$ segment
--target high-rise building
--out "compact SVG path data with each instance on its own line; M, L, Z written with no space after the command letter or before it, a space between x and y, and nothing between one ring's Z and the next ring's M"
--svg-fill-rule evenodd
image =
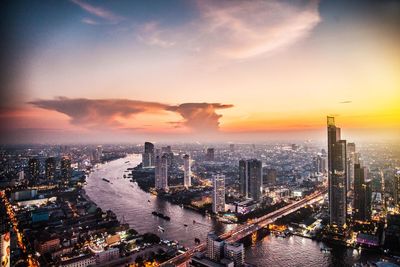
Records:
M328 187L329 204L330 224L342 227L346 224L347 204L347 189L346 191L347 183L347 171L346 148L346 141L341 139L340 132L340 128L336 127L334 117L329 117L328 115L327 120L328 144Z
M355 160L356 156L356 152L355 143L348 143L347 146L347 172L348 176L347 183L347 191L349 191L353 189L354 185L354 164L356 164Z
M206 156L206 160L209 161L214 161L215 157L215 152L214 148L208 148L207 151Z
M46 180L50 181L54 181L55 177L56 167L56 162L55 158L51 157L50 157L46 159L45 164L45 176Z
M174 152L173 154L171 146L166 146L161 148L161 154L165 155L167 158L167 160L168 166L172 167L174 159Z
M168 190L168 156L165 154L161 156L157 155L155 159L155 185L156 189L160 189L166 191Z
M366 194L366 206L365 204L366 210L366 218L367 220L371 219L372 213L372 181L370 180L366 181L365 180Z
M255 201L260 200L262 194L263 186L262 166L262 162L258 160L254 159L248 160L239 160L239 174L240 188L240 192L242 196L247 198L251 198Z
M214 213L225 212L225 176L223 175L218 174L213 176L213 197L212 210Z
M243 159L239 161L239 189L240 193L243 197L248 198L248 177L247 172L248 174L247 167L247 161Z
M183 156L183 160L184 174L184 186L187 188L191 186L191 167L190 156L187 154Z
M143 168L145 168L154 167L155 163L154 146L155 145L149 142L145 142L144 147L144 152L142 155L142 164Z
M217 236L214 232L210 232L207 236L207 247L206 256L214 261L218 262L219 261L223 258L224 246L225 242Z
M96 154L96 162L101 162L102 160L103 153L103 149L101 145L97 146L95 154Z
M65 157L62 157L60 166L61 174L61 179L65 181L69 181L71 179L72 173L71 164L71 160L69 157L63 156Z
M156 189L160 189L161 187L161 155L157 154L155 157L155 187Z
M36 158L31 158L28 163L29 173L29 178L31 183L34 184L38 181L39 177L40 169L39 160Z
M327 171L327 159L325 155L318 154L314 159L314 163L313 161L314 167L314 171L318 173L326 173Z
M371 195L372 195L370 182L365 181L365 167L363 167L359 164L355 164L354 169L354 219L364 221L369 220L371 216Z
M145 142L144 147L144 153L154 153L154 144L150 142Z
M398 170L395 175L394 178L394 202L399 208L400 206L400 170Z
M224 249L224 257L233 261L235 267L240 267L244 265L245 254L244 253L244 247L242 243L226 243Z
M328 171L328 160L326 156L327 155L322 155L321 160L321 172L326 174Z
M277 170L275 169L265 169L265 174L264 178L265 178L264 184L266 183L268 185L275 185L277 180Z

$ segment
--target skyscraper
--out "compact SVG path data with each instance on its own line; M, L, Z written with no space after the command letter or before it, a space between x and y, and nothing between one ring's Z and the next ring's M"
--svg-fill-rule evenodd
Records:
M144 153L154 153L154 144L150 142L145 142L144 147Z
M243 197L248 198L248 177L247 172L248 174L247 167L247 161L243 159L239 161L239 189L240 193Z
M64 156L63 158L62 156L60 169L61 171L61 179L65 181L69 181L71 178L72 173L71 164L71 159L68 157Z
M223 175L218 174L213 176L213 197L212 210L214 213L225 212L225 176Z
M174 152L173 154L171 146L165 146L167 147L162 147L161 149L161 153L167 157L167 160L168 166L172 166L173 165L174 157Z
M96 154L96 162L101 162L102 160L103 153L103 149L101 145L97 146L95 154Z
M370 182L365 181L365 168L359 164L355 164L354 169L354 219L364 221L369 220L371 216L371 195L372 195Z
M242 196L247 198L251 198L256 201L260 200L263 186L262 166L262 162L258 160L254 159L248 160L239 160L239 174L240 188L240 192Z
M145 142L144 147L144 152L142 155L142 164L143 168L145 168L154 167L155 163L154 150L154 144L153 144L149 142Z
M206 156L206 160L209 161L214 161L215 156L215 152L214 148L208 148L207 151Z
M394 178L394 204L400 207L400 170L398 170L395 175Z
M327 169L327 161L326 156L322 155L323 154L318 154L314 159L314 163L313 161L314 167L314 171L318 173L326 173Z
M329 117L328 115L327 120L328 144L328 186L329 204L330 224L342 227L346 224L347 203L346 199L347 175L346 144L346 140L341 140L340 133L340 128L336 127L334 117Z
M275 185L277 180L277 170L275 169L265 169L267 170L263 170L265 171L265 175L264 178L266 178L264 182L265 183L269 185Z
M50 157L46 159L45 164L45 176L46 180L51 181L53 181L55 177L56 166L56 162L55 158L51 157Z
M38 181L39 177L40 170L39 161L37 158L30 158L28 163L29 173L30 184L34 184Z
M158 153L155 157L155 187L156 189L160 189L161 187L161 157Z
M168 156L165 154L161 156L157 155L155 159L155 185L156 189L160 189L166 191L168 190Z
M354 186L354 165L356 164L355 160L356 156L355 149L355 143L348 143L347 146L347 171L348 175L347 184L347 191L352 190Z
M191 186L191 167L190 156L187 154L183 156L184 178L184 186L187 188Z

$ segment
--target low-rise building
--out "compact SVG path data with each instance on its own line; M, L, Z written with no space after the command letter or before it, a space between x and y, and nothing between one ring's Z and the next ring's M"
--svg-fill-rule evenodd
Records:
M61 264L62 267L86 267L92 265L94 266L96 263L96 261L95 257L89 254L90 255L82 255L77 257L62 261Z

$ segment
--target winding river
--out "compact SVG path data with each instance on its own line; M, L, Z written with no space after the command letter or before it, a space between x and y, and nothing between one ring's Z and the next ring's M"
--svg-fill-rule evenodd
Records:
M128 155L127 157L109 162L100 166L88 176L85 188L86 194L103 210L112 210L120 220L126 222L140 233L151 232L157 233L162 239L175 240L187 247L193 246L195 238L205 239L208 232L213 230L220 233L231 229L235 225L224 224L190 210L169 203L141 190L136 184L123 177L127 168L133 168L141 162L141 155ZM323 245L309 239L293 236L285 239L268 236L261 240L252 242L250 246L246 246L246 261L259 266L350 266L359 261L377 260L376 255L371 255L351 249L341 248L334 248L331 253L323 253L319 248ZM168 221L152 215L153 210L169 216L172 220ZM107 178L111 182L106 182L102 178ZM160 231L161 227L165 231Z

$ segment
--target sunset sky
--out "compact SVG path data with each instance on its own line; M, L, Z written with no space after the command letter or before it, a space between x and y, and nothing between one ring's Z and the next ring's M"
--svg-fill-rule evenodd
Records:
M241 141L246 142L276 140L325 139L325 115L335 115L337 124L343 128L343 134L350 139L400 139L400 1L337 0L305 1L284 1L280 0L262 1L161 0L156 1L87 0L34 1L4 1L0 7L1 33L1 84L0 118L2 143L85 142L140 142L145 140L164 141Z

